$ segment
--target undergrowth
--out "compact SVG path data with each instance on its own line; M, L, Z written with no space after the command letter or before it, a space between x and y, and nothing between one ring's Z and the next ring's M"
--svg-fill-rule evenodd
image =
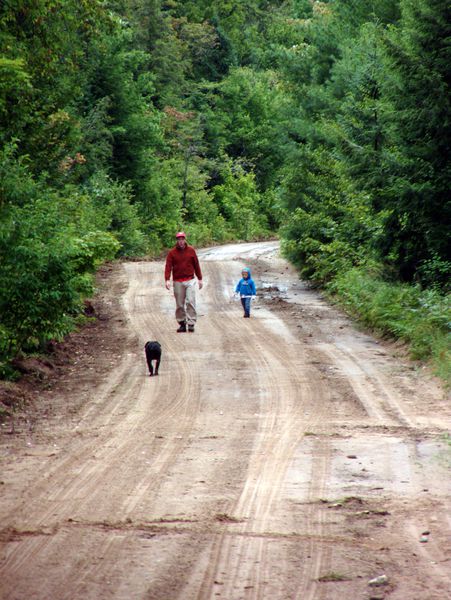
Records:
M430 363L434 373L445 381L447 385L451 386L451 310L450 295L444 295L435 290L423 290L418 286L387 282L355 268L340 274L326 286L327 290L339 304L366 326L384 335L402 340L408 344L412 359Z

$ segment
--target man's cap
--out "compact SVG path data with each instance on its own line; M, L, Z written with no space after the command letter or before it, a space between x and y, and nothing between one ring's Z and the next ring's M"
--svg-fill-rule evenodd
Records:
M186 236L185 232L184 232L180 231L182 232L178 232L175 237L178 238L186 238Z

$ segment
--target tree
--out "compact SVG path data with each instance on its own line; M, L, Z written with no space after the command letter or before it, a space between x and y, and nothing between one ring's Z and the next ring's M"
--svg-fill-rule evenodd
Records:
M451 166L449 160L451 145L451 49L449 42L451 35L451 6L439 0L401 0L402 15L399 27L391 30L384 41L391 74L384 91L393 106L390 123L392 150L388 165L392 173L391 182L384 189L385 207L389 212L386 223L382 249L384 256L396 266L402 278L410 281L417 277L426 285L439 281L449 281L451 252L449 231L450 211Z

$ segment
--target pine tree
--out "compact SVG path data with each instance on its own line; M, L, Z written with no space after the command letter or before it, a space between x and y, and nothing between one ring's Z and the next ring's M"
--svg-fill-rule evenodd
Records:
M449 159L451 147L451 102L450 98L451 70L451 4L440 0L401 0L402 16L399 28L392 31L385 41L391 74L384 91L394 107L391 117L392 154L389 158L388 167L392 173L392 182L385 190L385 208L391 212L386 225L383 252L394 263L403 279L410 280L418 278L426 285L438 280L445 281L449 275L450 255L449 241L451 170Z

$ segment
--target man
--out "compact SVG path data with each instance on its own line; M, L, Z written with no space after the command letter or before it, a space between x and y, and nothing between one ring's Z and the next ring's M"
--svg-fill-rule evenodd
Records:
M197 317L195 291L196 276L198 281L199 289L203 287L202 275L197 255L195 249L187 244L186 239L186 235L183 231L176 234L176 246L170 250L166 258L165 273L165 281L166 289L170 291L170 278L172 272L174 296L176 303L176 310L175 315L179 325L177 332L186 332L188 327L188 332L194 332L194 329Z

